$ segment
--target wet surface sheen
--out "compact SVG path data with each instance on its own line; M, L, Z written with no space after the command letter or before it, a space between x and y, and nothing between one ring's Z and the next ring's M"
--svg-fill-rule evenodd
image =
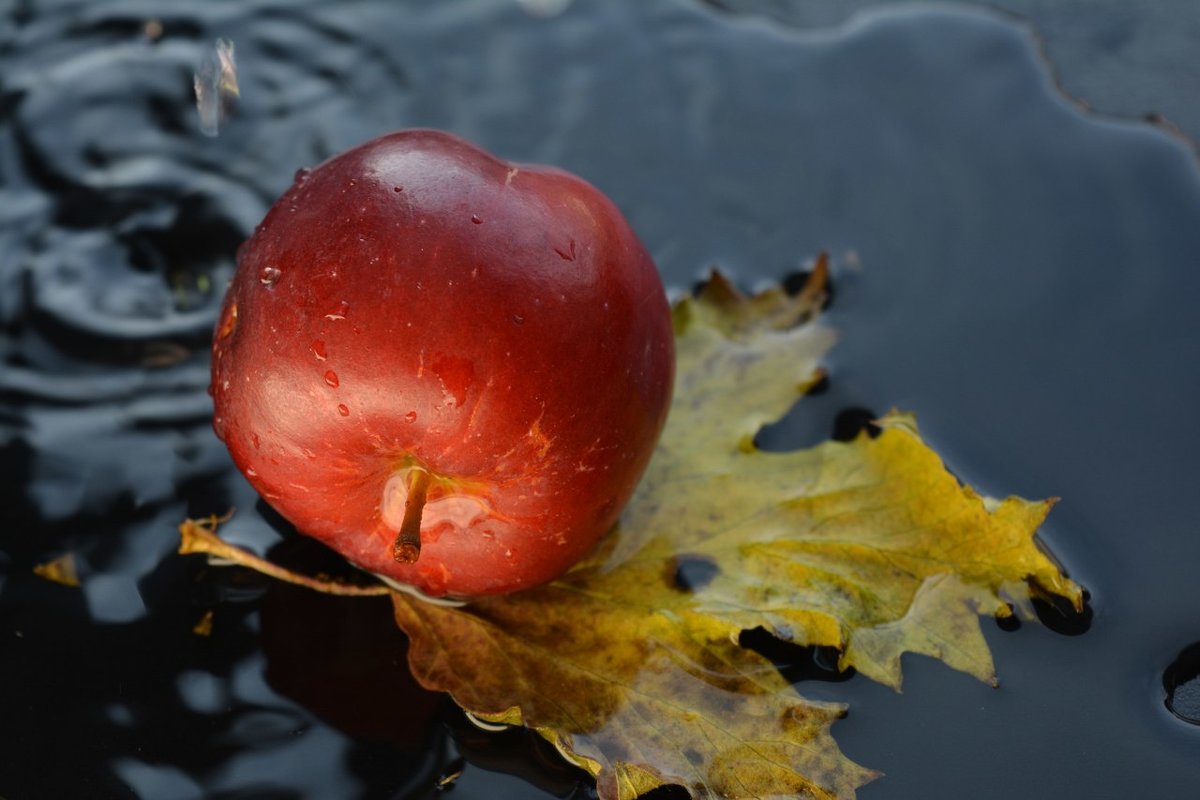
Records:
M4 466L0 550L0 794L7 798L422 797L465 764L453 792L457 798L588 796L592 788L524 735L477 735L444 701L413 686L403 668L404 642L378 606L362 611L173 555L178 520L238 507L228 538L263 550L289 529L246 487L211 430L207 349L236 248L298 170L374 135L403 126L447 127L510 159L556 163L595 182L625 210L673 288L683 289L716 263L750 286L782 278L824 247L834 255L836 296L830 320L841 330L827 389L763 438L764 447L796 447L828 436L842 409L910 408L954 471L990 495L1062 496L1043 537L1090 591L1094 617L1085 636L1065 636L1039 626L989 630L1002 687L994 690L924 659L908 658L902 696L862 679L803 683L806 694L852 704L833 732L849 757L888 774L860 792L862 798L1188 796L1200 781L1200 731L1166 709L1162 673L1200 634L1194 502L1200 338L1194 310L1200 297L1200 175L1188 146L1148 126L1090 119L1055 94L1026 29L985 13L907 11L862 19L843 29L802 33L688 4L576 0L560 17L533 16L515 2L306 5L118 2L10 5L0 18L0 451ZM199 132L191 77L219 36L234 42L242 90L236 114L217 138ZM33 565L74 551L83 586L72 590L32 575ZM337 567L310 546L290 540L272 555L312 571ZM210 636L192 632L212 610Z

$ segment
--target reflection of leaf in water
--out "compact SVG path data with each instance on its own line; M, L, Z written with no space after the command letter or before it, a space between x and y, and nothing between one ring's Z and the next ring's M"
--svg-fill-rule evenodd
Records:
M747 299L718 277L697 297L675 307L679 370L672 410L660 446L617 531L598 552L556 583L516 595L481 599L462 609L435 607L395 594L396 620L411 636L410 664L425 686L450 692L461 706L486 719L530 726L556 744L566 757L594 774L604 798L630 798L664 783L682 784L698 796L752 797L771 796L849 797L874 775L843 757L827 730L842 708L800 698L764 658L737 645L738 632L759 626L798 644L840 647L842 664L898 688L902 652L926 653L983 680L994 681L991 657L979 628L978 613L1032 615L1029 600L1036 593L1059 595L1079 607L1082 592L1037 548L1032 537L1051 504L983 498L958 483L920 440L911 417L893 413L880 422L879 434L788 453L762 453L752 443L762 425L780 418L818 375L817 361L832 343L832 335L813 320L820 303L819 282L795 300L775 289ZM687 579L697 564L702 580Z

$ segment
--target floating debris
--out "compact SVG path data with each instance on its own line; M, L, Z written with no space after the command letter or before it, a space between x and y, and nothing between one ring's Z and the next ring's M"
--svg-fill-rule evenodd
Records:
M214 612L211 610L207 610L197 623L193 626L192 631L196 636L208 637L212 635Z
M78 575L74 554L67 553L61 556L43 564L36 565L33 569L34 573L43 578L73 588L77 588L81 585Z
M466 763L463 758L459 757L449 763L438 778L436 782L436 789L443 791L451 789L456 781L460 778L465 769Z

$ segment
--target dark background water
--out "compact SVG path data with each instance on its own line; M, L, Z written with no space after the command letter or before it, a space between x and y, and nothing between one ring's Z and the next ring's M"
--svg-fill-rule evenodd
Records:
M896 4L834 28L858 2L820 13L807 3L575 0L560 15L536 16L513 0L456 3L118 2L0 3L0 586L0 797L25 798L427 797L439 776L461 770L456 798L587 796L594 790L524 734L478 734L445 701L410 684L386 603L329 600L173 554L180 519L239 507L228 537L309 570L331 567L324 553L294 537L250 492L209 430L207 342L235 249L297 170L388 129L415 125L449 128L510 159L553 162L593 180L625 210L676 291L719 264L748 288L785 277L824 247L836 263L832 324L841 331L828 390L762 436L764 447L798 447L825 437L843 408L916 410L927 437L957 473L989 494L1063 497L1042 537L1091 593L1091 626L1047 615L1053 627L987 628L1002 686L994 690L925 658L907 657L902 695L863 680L802 683L804 693L852 704L834 735L849 756L888 775L861 790L861 798L1193 797L1200 782L1200 732L1165 709L1162 672L1200 633L1200 539L1194 501L1199 468L1200 173L1191 143L1136 117L1159 111L1193 135L1200 62L1180 45L1200 26L1197 6L1006 2L1034 24L965 6L920 9ZM198 133L192 75L219 36L235 42L242 91L237 114L215 139ZM83 584L73 590L32 575L33 565L74 552ZM1095 107L1121 116L1093 116L1060 94L1051 75ZM211 636L191 632L207 611L213 611ZM1054 66L1039 57L1038 31Z

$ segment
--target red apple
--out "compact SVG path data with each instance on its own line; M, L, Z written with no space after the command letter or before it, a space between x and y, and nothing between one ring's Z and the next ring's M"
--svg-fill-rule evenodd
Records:
M668 304L654 264L616 207L589 183L555 168L509 164L447 133L417 129L382 136L300 174L239 252L237 272L228 292L213 346L214 427L253 486L301 531L325 542L362 568L436 596L466 597L512 591L552 580L578 560L612 527L650 458L668 409L673 377L673 337Z

